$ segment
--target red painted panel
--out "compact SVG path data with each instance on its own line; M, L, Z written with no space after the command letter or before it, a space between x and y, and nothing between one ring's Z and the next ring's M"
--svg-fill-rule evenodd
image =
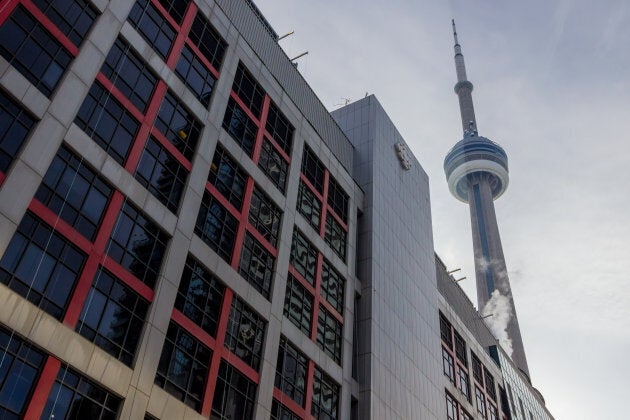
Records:
M178 324L185 329L199 341L208 347L215 351L216 347L216 340L200 327L178 310L173 307L171 318Z
M19 0L8 0L8 1L0 6L0 25L4 24L5 20L10 16L14 9L20 2Z
M176 65L185 41L197 11L197 5L191 1L185 14L180 28L161 5L160 3L154 0L152 4L156 5L173 26L178 34L172 46L168 57L166 63L169 68L174 69Z
M247 218L254 186L253 178L249 177L246 185L243 203L243 209L240 217L238 230L236 235L234 249L232 257L231 266L238 272L238 268L246 230Z
M24 419L29 420L39 420L45 406L58 372L61 366L61 362L57 359L51 356L48 356L41 372L40 377L35 389L27 410L26 410Z
M34 17L41 25L45 27L48 32L60 43L67 49L70 54L76 57L78 53L78 49L58 28L55 24L51 22L41 10L30 1L23 1L22 4Z
M307 414L306 410L297 403L292 399L284 394L280 389L274 387L273 392L273 397L277 400L283 405L290 409L294 413L300 417L305 419L310 418L310 413Z
M256 137L256 139L252 156L252 160L256 163L259 161L261 152L262 144L264 136L264 128L268 114L269 109L270 105L270 99L268 95L265 95L261 112L261 116Z

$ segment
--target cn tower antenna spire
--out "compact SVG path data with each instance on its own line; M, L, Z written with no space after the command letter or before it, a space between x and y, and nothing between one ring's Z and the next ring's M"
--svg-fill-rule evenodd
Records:
M465 136L473 136L477 134L477 126L472 98L473 84L467 78L464 57L461 51L461 47L458 41L455 22L452 18L452 23L454 39L454 50L455 54L454 58L457 77L457 82L454 88L455 92L458 96L462 121L462 127Z

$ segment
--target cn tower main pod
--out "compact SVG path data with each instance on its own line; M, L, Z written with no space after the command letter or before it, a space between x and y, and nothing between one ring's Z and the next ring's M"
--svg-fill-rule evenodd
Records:
M455 60L457 82L454 89L458 96L462 121L463 137L449 152L444 161L444 168L450 191L457 199L469 205L471 218L475 265L478 306L484 319L501 345L524 374L529 378L529 372L500 238L494 205L494 200L501 196L507 188L509 180L507 154L500 145L478 134L472 98L473 85L467 78L464 60L453 20Z

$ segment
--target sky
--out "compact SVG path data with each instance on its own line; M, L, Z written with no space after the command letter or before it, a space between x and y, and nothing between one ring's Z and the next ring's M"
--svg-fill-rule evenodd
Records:
M543 393L552 414L559 420L614 420L628 418L626 404L630 389L630 178L627 167L630 162L630 3L625 0L532 0L526 1L464 0L254 0L279 35L295 30L295 34L279 42L290 58L308 50L307 56L299 59L299 69L329 111L374 93L428 174L430 182L435 250L450 269L461 268L466 279L459 283L476 303L471 229L468 206L450 196L442 167L444 156L462 135L458 103L453 88L455 80L451 18L455 19L470 81L474 84L473 96L479 133L501 144L509 156L510 182L508 190L495 204L501 237L533 385Z

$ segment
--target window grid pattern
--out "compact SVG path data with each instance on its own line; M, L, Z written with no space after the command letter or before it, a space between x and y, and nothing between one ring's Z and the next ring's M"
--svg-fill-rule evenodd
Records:
M243 102L256 117L260 119L265 93L265 92L245 67L242 62L239 62L232 89Z
M301 420L303 418L292 412L285 406L275 399L274 399L272 403L271 418L273 420Z
M217 145L208 177L208 182L216 188L237 210L241 211L248 177L248 175L219 143Z
M0 90L0 172L6 172L19 152L35 121L20 105Z
M60 320L64 314L71 294L87 257L64 238L54 231L47 225L27 211L0 261L0 281L19 294L55 318Z
M313 297L296 278L289 274L287 279L287 283L284 306L284 315L297 327L305 334L310 337L313 308Z
M189 38L192 42L217 71L220 69L224 54L227 47L226 43L203 15L201 11L198 11L196 15L190 30Z
M160 106L157 117L155 121L155 127L183 154L185 158L191 161L195 151L200 135L202 127L201 123L192 113L187 110L182 101L181 101L168 90Z
M101 267L97 273L87 298L76 329L81 335L124 363L128 366L132 365L148 311L149 303L130 288Z
M347 233L344 229L331 214L327 214L326 220L325 233L324 237L325 241L339 257L342 261L346 262Z
M317 333L317 345L336 362L341 365L342 333L342 325L327 309L320 305L319 309Z
M310 242L302 232L296 228L294 228L291 250L290 263L298 273L313 286L315 285L318 252L314 245Z
M135 178L153 195L172 212L176 213L180 203L188 175L188 170L173 156L152 135L146 143L144 150L139 163L136 169Z
M113 188L111 187L79 158L63 145L57 153L34 197L41 202L90 241L94 240L107 205L113 193Z
M140 125L130 112L113 97L111 93L102 87L99 83L94 82L75 119L75 123L82 129L101 147L121 165L125 162L132 144Z
M275 387L282 391L286 395L302 407L305 405L306 383L308 360L302 353L283 336L281 336L275 377Z
M212 249L219 254L219 256L229 263L231 261L238 224L238 220L213 196L205 190L195 227L195 233Z
M7 419L14 419L23 418L26 407L34 388L45 359L45 355L14 334L0 327L0 351L3 355L0 373L0 418Z
M247 154L250 157L252 157L257 133L257 127L255 122L251 120L245 112L240 107L233 98L230 97L223 120L222 126Z
M266 324L263 318L239 298L235 296L233 297L224 344L231 352L240 358L255 370L258 371L260 364L263 347Z
M271 101L269 108L266 124L266 130L271 136L285 152L289 156L291 153L292 143L294 131L294 127L282 113L276 105Z
M46 96L50 97L73 58L69 51L45 29L43 25L34 18L22 5L18 5L8 19L0 27L0 54L28 80Z
M163 347L155 379L155 383L162 387L175 397L194 409L200 411L211 358L212 351L202 344L182 328L171 321L167 333L165 342Z
M130 13L128 19L131 24L162 58L166 59L176 36L176 30L169 24L167 20L149 0L137 0Z
M98 15L98 11L88 2L83 0L31 0L68 38L75 46L79 46L91 28L92 25Z
M190 0L158 0L159 2L178 25L181 25L184 16Z
M49 395L41 418L48 419L58 419L73 418L78 413L89 413L89 420L104 420L117 418L122 404L121 398L107 391L92 381L77 373L66 365L62 365L58 372L57 377Z
M324 187L325 167L317 157L313 151L307 146L305 146L303 155L301 171L320 194L323 194Z
M155 285L165 252L168 237L156 224L152 222L133 206L129 202L125 202L121 210L114 230L111 235L107 250L108 255L144 283L152 289Z
M332 380L329 376L324 373L316 366L314 370L313 393L311 409L311 413L317 420L333 420L338 418L338 406L340 395L340 386Z
M216 337L217 329L226 287L213 275L198 262L194 258L188 257L181 279L179 288L174 307L200 327L212 337Z
M321 202L304 182L300 179L297 202L297 210L305 218L315 231L319 233L319 229L321 218L321 208L322 210Z
M179 76L182 81L191 91L200 102L207 108L209 105L211 95L216 79L209 69L207 68L188 45L184 45L175 69L175 73Z
M329 179L328 194L328 204L343 221L343 222L347 224L348 208L349 197L333 177L331 176Z
M338 273L326 259L323 259L321 281L320 293L333 308L341 315L343 314L345 281L342 276Z
M158 78L149 67L131 47L128 43L119 37L111 48L101 69L102 73L143 113L145 112L153 92L158 81Z
M465 341L458 332L454 330L455 346L455 352L457 359L465 365L467 365L466 343Z
M455 379L453 362L454 362L453 358L446 348L442 347L443 373L448 378L451 383L455 383Z
M239 267L239 273L257 290L266 298L269 299L275 260L272 254L267 251L248 231L244 239Z
M259 160L258 165L267 176L279 190L283 193L285 192L286 182L288 170L288 164L268 140L264 139L262 144L260 157Z
M245 420L252 420L256 394L256 384L222 359L219 369L213 400L211 418L214 420L230 420L234 419Z
M277 247L277 243L282 216L282 212L273 202L270 197L266 194L256 185L251 198L248 219L250 223L274 248Z

